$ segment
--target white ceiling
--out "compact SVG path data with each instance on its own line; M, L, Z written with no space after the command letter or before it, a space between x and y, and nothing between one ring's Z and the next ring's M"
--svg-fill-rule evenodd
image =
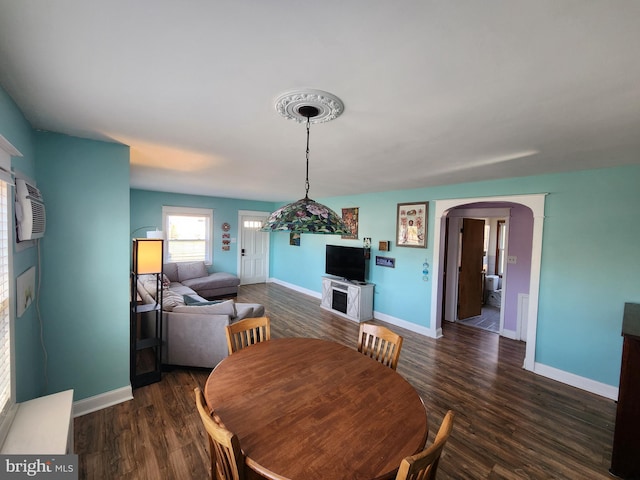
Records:
M284 92L304 88L326 90L342 99L346 111L335 121L311 126L310 197L317 198L636 163L640 163L640 0L351 0L347 1L245 0L0 0L0 83L20 107L33 127L82 137L121 142L131 146L131 185L138 188L237 198L286 201L304 197L305 127L277 114L274 100Z

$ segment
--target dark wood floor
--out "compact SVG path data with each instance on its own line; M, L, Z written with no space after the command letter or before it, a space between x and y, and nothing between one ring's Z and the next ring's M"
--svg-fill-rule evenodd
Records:
M446 323L443 338L435 340L395 326L389 326L405 337L398 370L420 393L428 410L431 443L447 409L456 411L454 429L440 464L438 479L608 479L615 415L615 402L533 374L522 369L525 344L474 328ZM75 449L79 456L80 479L175 479L208 478L208 445L194 405L193 387L204 386L209 371L195 369L175 369L163 375L161 382L134 390L134 400L75 418ZM319 308L319 300L274 284L242 286L237 300L263 303L272 321L272 337L299 336L324 338L355 346L358 324Z

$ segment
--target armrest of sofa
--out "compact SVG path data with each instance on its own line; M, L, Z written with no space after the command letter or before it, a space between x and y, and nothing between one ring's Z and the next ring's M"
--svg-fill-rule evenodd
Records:
M213 368L223 359L228 356L228 349L226 339L226 327L231 320L229 315L163 312L163 363L173 365Z

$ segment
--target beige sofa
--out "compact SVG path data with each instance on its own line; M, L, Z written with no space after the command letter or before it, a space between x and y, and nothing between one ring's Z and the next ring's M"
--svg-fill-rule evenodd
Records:
M170 282L166 278L163 286L162 315L163 320L162 333L163 342L162 363L168 365L213 368L228 355L226 339L226 326L243 318L265 316L264 305L247 303L237 303L232 299L213 303L200 296L192 289L179 282ZM156 303L155 290L156 275L140 276L137 286L143 304ZM150 331L155 323L151 313L143 314L142 323L144 335L153 335Z
M178 282L185 286L190 288L200 296L209 299L225 297L237 296L240 279L235 275L225 272L219 272L209 273L205 263L201 261L196 262L166 263L163 266L163 272L171 282Z

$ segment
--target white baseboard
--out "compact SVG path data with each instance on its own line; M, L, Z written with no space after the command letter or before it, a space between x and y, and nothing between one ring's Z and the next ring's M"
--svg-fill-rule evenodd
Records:
M73 407L73 414L74 418L106 408L133 399L132 390L131 385L90 397L74 402Z
M517 340L517 335L516 331L511 330L503 329L501 333L499 334L502 336L510 339Z
M321 293L306 289L296 285L285 282L275 278L268 278L268 282L277 284L293 290L316 298L321 298Z
M425 336L433 338L438 338L442 337L442 329L434 330L434 329L422 326L376 311L374 311L374 317L377 319L396 326L406 329Z
M564 371L545 365L538 363L534 363L534 373L589 392L617 401L618 397L618 388Z

